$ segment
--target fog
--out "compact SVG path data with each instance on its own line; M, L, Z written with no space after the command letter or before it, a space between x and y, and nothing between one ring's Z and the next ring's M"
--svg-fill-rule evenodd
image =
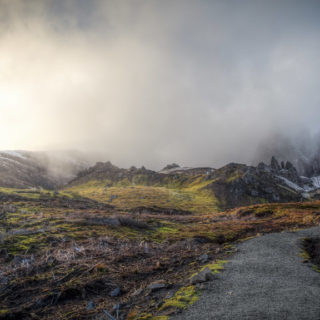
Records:
M55 150L76 149L94 156L98 160L109 160L120 166L141 165L156 169L173 162L188 166L207 166L218 167L230 161L253 163L268 157L275 152L289 153L299 145L298 149L306 155L319 145L320 87L320 2L316 0L288 0L168 1L116 1L0 0L0 149Z

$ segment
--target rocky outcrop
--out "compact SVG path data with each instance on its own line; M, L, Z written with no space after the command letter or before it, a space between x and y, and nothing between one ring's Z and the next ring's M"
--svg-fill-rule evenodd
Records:
M71 182L71 185L77 185L92 180L97 180L106 181L106 188L110 187L119 182L132 187L136 185L169 187L176 186L183 189L191 186L200 185L196 190L207 190L210 194L217 199L217 204L219 208L223 209L259 203L272 202L280 202L301 201L309 195L305 194L316 188L312 179L300 176L295 166L290 162L279 161L272 156L270 164L260 163L256 167L243 164L231 163L219 169L205 168L183 168L174 166L166 172L156 172L143 167L139 169L134 167L127 169L122 169L115 166L109 162L103 163L98 163L93 167L81 172L75 180ZM148 211L147 214L157 213L157 209L138 207L135 212L139 213ZM188 214L188 212L166 212L169 214Z
M272 157L270 165L260 162L257 167L242 165L232 163L222 168L215 171L213 175L214 182L208 185L206 188L212 190L223 208L230 208L243 205L247 205L256 203L271 202L280 202L299 201L303 200L303 187L306 182L301 179L296 168L289 162L280 164L276 158Z
M278 162L276 158L273 156L271 159L271 165L270 165L272 170L276 171L274 172L279 172L281 169L281 167Z

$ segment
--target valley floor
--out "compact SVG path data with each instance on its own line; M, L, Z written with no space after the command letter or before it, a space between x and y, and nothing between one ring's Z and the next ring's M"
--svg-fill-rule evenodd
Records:
M211 319L218 320L244 319L249 320L264 319L281 320L285 319L298 320L320 320L320 306L319 302L320 290L320 273L316 272L309 263L304 263L301 254L302 238L320 236L320 226L295 232L287 232L267 234L244 242L237 246L238 251L227 264L224 271L216 276L215 280L208 283L199 300L189 309L178 316L171 318L175 320L207 320Z
M228 260L235 244L250 237L288 230L295 230L320 225L320 201L253 205L220 212L206 209L207 202L198 200L205 205L200 211L198 206L189 208L181 207L179 202L172 201L162 206L154 206L151 196L131 202L129 208L122 205L133 199L131 192L128 196L127 187L112 203L67 192L50 192L43 190L24 190L0 189L0 319L48 319L53 320L105 319L105 309L122 320L167 320L183 311L182 315L194 319L200 319L197 308L203 309L203 319L210 319L212 312L222 312L219 305L223 306L226 291L222 288L230 286L227 292L240 290L236 300L227 306L234 306L240 315L242 301L250 303L250 291L257 292L270 282L271 293L278 280L275 273L287 251L292 255L282 261L297 285L291 289L295 291L301 286L307 285L310 279L300 283L306 267L300 259L298 250L293 242L300 238L300 233L284 233L262 236L241 244L240 251L227 267L226 272L218 273L223 268L224 260ZM215 296L214 291L201 292L201 284L190 283L190 278L204 268L210 269L217 279L210 283L211 290L220 290ZM248 290L234 287L237 280L242 281L248 280ZM238 274L232 267L239 257L243 259ZM304 312L309 315L316 305L306 305L310 308ZM309 291L298 290L302 300ZM199 300L188 312L184 310ZM311 286L310 291L315 290L319 297L319 292ZM283 294L293 294L284 289ZM135 192L141 188L129 188ZM218 287L220 276L222 286ZM252 269L252 279L248 272ZM123 202L116 202L120 197Z

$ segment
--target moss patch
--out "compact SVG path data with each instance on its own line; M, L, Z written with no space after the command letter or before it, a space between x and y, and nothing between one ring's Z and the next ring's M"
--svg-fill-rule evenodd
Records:
M194 286L192 284L191 286L183 287L178 290L172 298L166 300L162 306L161 306L160 310L164 310L173 307L173 308L184 309L196 302L199 298L199 297Z

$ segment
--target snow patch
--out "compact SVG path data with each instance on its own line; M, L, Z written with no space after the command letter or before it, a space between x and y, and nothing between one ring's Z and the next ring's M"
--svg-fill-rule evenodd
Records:
M281 176L276 176L279 178L284 181L286 185L290 187L292 189L298 192L305 192L306 190L295 183L291 181L286 178Z
M313 184L316 189L320 188L320 176L315 176L317 177L312 177L311 179Z
M27 158L23 155L23 154L17 151L13 151L7 150L0 153L15 157L23 159Z
M286 178L281 176L276 176L279 178L284 181L286 185L290 187L292 189L298 192L302 192L304 196L308 193L320 188L320 176L310 178L302 177L301 177L304 183L308 183L308 179L310 183L308 185L306 184L302 187Z

